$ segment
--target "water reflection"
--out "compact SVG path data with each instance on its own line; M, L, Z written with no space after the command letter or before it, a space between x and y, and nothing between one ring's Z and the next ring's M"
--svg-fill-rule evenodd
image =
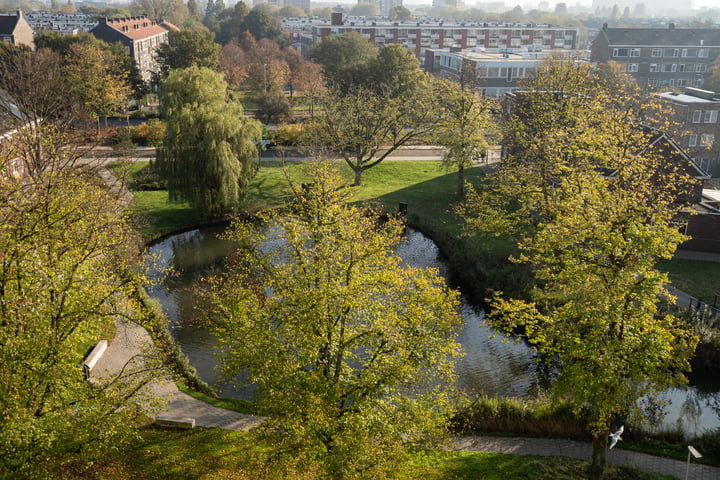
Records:
M225 226L218 226L195 230L172 236L150 247L149 252L160 260L151 275L160 276L163 269L173 265L173 272L165 282L150 289L149 294L158 299L170 321L173 335L190 362L198 371L199 376L224 396L239 398L252 397L252 388L237 390L232 386L221 384L214 351L217 341L208 331L196 325L195 296L191 287L207 270L220 267L231 247L231 243L217 238ZM484 312L480 308L463 301L461 307L464 324L458 333L458 340L465 354L457 363L458 387L473 396L480 394L523 397L537 392L542 381L541 369L532 350L524 342L517 343L495 332L484 324ZM720 385L714 384L715 374L691 378L692 383L697 386L687 390L669 389L658 396L665 404L660 410L654 409L659 429L674 429L677 425L691 437L708 429L720 427ZM406 242L397 247L397 252L407 265L436 268L446 277L447 269L434 242L418 232L409 231Z

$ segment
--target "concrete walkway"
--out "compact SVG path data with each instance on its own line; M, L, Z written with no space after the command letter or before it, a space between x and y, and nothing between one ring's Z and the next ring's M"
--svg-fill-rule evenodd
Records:
M501 437L457 437L450 447L462 451L472 451L501 453L521 455L560 456L589 461L592 455L592 444L560 439ZM673 476L684 479L688 470L687 463L683 461L673 460L616 448L608 451L608 463L615 465L625 465L641 470ZM701 480L720 480L720 468L690 463L688 479Z

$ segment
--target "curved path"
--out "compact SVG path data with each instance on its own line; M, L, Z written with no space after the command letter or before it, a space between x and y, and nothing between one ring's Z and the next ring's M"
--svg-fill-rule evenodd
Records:
M196 426L221 428L229 430L248 430L261 424L264 418L239 413L215 407L181 392L169 376L159 379L147 386L149 396L160 400L160 404L155 403L143 405L147 413L151 417L163 416L175 419L194 418ZM593 449L590 443L559 439L506 437L461 436L453 439L448 448L460 451L492 452L522 455L561 456L590 461ZM118 321L115 336L91 373L94 377L100 377L110 372L117 373L134 360L142 357L143 351L151 346L152 340L144 328L136 324ZM608 462L617 465L626 465L639 469L684 478L702 480L720 480L720 468L691 463L688 468L687 462L668 459L620 449L608 450ZM101 176L119 196L122 208L132 200L132 194L116 181L104 165L108 159L98 159L92 162ZM702 259L718 261L720 257ZM683 292L673 292L681 297Z

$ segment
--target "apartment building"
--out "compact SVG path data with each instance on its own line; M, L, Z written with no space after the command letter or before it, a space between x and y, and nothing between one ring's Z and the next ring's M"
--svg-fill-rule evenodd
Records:
M720 54L720 29L714 28L696 29L676 28L671 22L667 28L608 28L606 23L592 42L591 51L591 62L600 63L612 60L624 66L627 73L633 76L638 84L655 89L661 89L669 87L700 87L704 86L707 69Z
M439 77L459 81L464 71L473 72L477 77L477 85L485 96L501 98L506 92L511 92L517 90L521 81L532 75L541 63L559 52L549 51L538 52L522 50L505 53L489 52L482 50L462 50L453 48L440 50L430 49L425 50L424 70ZM562 52L580 58L582 52L569 50Z
M400 44L411 50L423 65L425 61L425 52L429 49L437 50L449 48L468 49L478 47L488 51L504 52L517 49L539 50L573 50L577 49L578 27L553 27L546 25L524 24L495 24L475 22L461 22L454 20L426 20L407 23L402 23L351 17L344 19L335 15L331 23L321 19L306 20L305 23L291 19L283 22L283 29L296 32L301 48L301 53L306 54L310 47L333 35L340 35L350 32L356 32L367 38L369 42L379 47L389 44ZM302 34L297 35L298 29L302 29Z
M720 177L720 142L716 141L720 136L720 124L717 119L720 111L720 94L705 90L694 88L685 88L682 93L672 92L665 92L656 94L668 107L662 110L668 116L662 119L670 123L669 131L675 140L692 159L693 163L713 177Z
M178 28L166 21L158 24L144 16L109 19L101 18L97 26L89 30L95 37L108 43L121 42L130 56L134 58L142 77L145 82L150 82L157 66L154 56L155 52L160 45L168 41L168 31Z

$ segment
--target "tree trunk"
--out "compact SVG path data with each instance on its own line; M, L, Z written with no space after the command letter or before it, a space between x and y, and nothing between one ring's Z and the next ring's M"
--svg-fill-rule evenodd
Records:
M604 435L599 437L594 437L592 443L593 447L593 451L589 475L590 480L603 480L605 473L607 460L606 456L607 450L607 436Z
M464 166L459 164L457 180L458 181L457 186L457 195L460 197L464 197Z
M355 169L354 170L355 174L354 179L354 186L360 186L362 183L362 169L358 168L357 168Z

